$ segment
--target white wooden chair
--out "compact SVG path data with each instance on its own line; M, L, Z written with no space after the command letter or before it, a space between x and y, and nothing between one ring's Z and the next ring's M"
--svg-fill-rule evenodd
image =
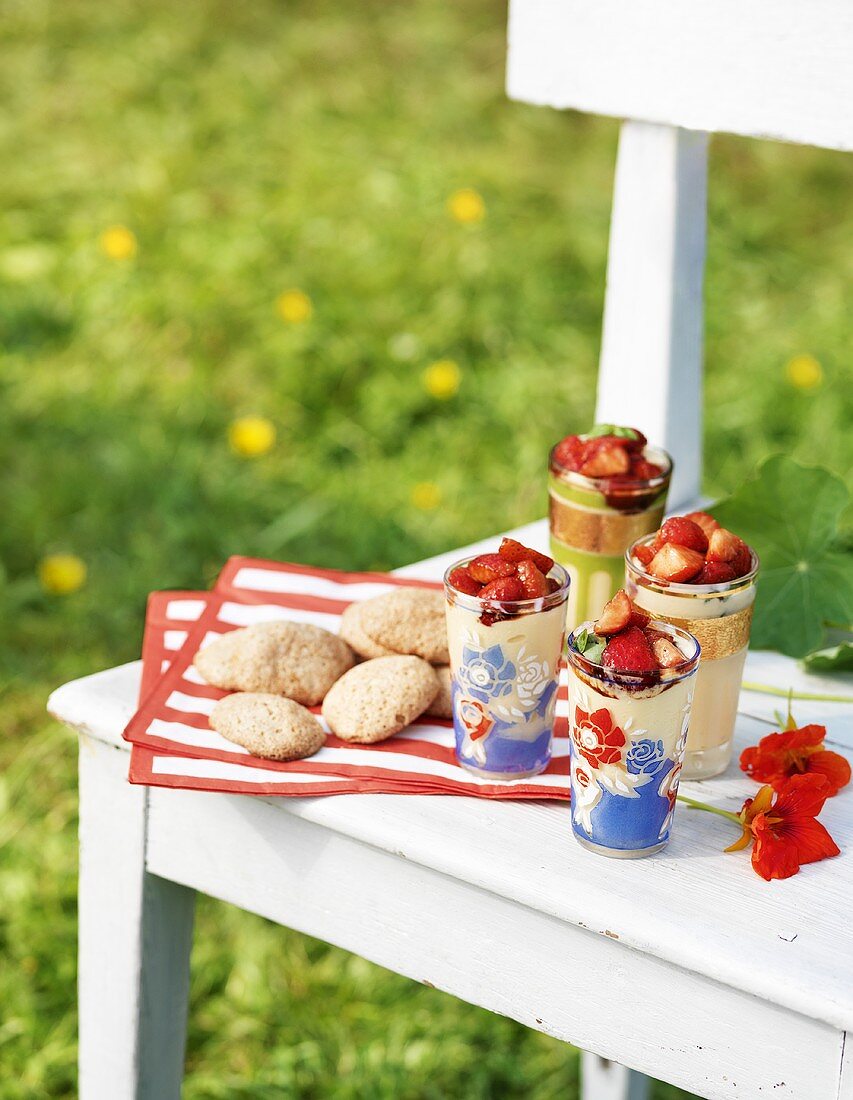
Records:
M572 842L564 806L486 802L452 797L344 796L322 799L280 800L138 788L126 784L128 756L120 733L135 707L140 669L134 663L68 684L52 695L49 710L80 732L80 1094L83 1100L173 1100L181 1090L194 890L205 892L338 945L593 1052L584 1059L584 1100L636 1100L647 1091L643 1071L707 1097L853 1100L853 875L847 854L775 888L760 881L739 858L720 853L724 840L705 817L681 809L673 842L662 856L626 866L589 855ZM670 505L681 506L698 495L701 469L701 351L707 132L721 130L846 149L853 147L853 4L836 0L511 0L509 90L516 99L625 117L617 166L597 418L637 424L677 458ZM748 678L820 689L784 658L751 653ZM735 807L755 786L733 774L694 790ZM770 714L770 703L751 695L735 734L740 747L768 730L748 714ZM823 816L844 851L853 840L842 796L829 805ZM503 950L504 967L482 966L469 946L483 937ZM437 578L458 550L400 572ZM829 709L830 738L853 748L853 733ZM544 521L520 530L523 541L546 546Z

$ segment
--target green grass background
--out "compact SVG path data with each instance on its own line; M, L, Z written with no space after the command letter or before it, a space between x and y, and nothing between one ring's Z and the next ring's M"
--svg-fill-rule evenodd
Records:
M356 568L389 568L538 516L545 506L543 463L548 444L592 417L617 123L509 103L503 92L505 11L491 0L387 2L168 0L0 0L0 668L0 1100L75 1096L75 743L43 714L46 695L61 681L138 655L146 594L153 588L206 585L234 551ZM186 1098L348 1097L576 1097L579 1064L572 1049L324 945L208 900L201 901L195 950ZM781 450L845 474L850 466L849 290L853 269L851 159L807 148L720 138L712 143L707 288L706 489L728 492L768 453ZM65 599L42 594L34 572L43 554L72 551L89 565L88 586ZM280 434L273 453L249 463L230 454L227 423L244 412L269 416ZM423 389L422 370L436 357L453 357L463 372L458 396L438 403ZM446 213L447 195L465 185L482 192L488 215L480 226L459 226ZM135 261L109 261L98 248L99 234L114 222L130 226L140 242ZM291 285L303 288L315 303L310 323L286 327L274 311L275 297ZM824 382L807 393L786 381L785 362L803 351L819 358ZM413 507L412 487L434 481L443 497L436 512ZM658 1099L683 1094L659 1085Z

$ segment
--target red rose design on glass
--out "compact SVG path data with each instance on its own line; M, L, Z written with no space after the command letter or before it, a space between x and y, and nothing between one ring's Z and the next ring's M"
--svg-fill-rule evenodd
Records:
M471 741L476 741L486 737L494 725L493 721L489 716L483 704L475 700L463 697L459 699L457 706L458 717Z
M624 733L619 727L614 725L610 712L603 708L589 714L576 706L572 738L578 751L595 770L604 764L619 763L626 740Z

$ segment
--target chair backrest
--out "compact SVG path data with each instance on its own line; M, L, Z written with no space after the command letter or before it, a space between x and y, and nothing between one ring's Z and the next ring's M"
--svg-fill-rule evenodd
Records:
M624 118L616 167L596 417L600 420L635 424L673 453L677 463L669 503L675 507L699 497L701 477L703 282L705 247L708 132L720 131L853 151L853 0L510 0L508 75L508 95L526 102Z

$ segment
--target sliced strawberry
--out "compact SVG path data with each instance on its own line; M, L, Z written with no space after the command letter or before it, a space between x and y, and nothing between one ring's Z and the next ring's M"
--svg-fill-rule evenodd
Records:
M731 563L723 562L706 561L702 570L695 578L693 583L700 584L715 584L728 582L736 578L736 573Z
M448 577L449 584L460 592L470 595L478 595L482 587L481 583L478 582L471 576L466 567L462 566L452 570Z
M616 670L628 672L646 672L656 670L658 666L654 653L642 630L635 627L631 627L621 633L614 636L605 648L602 657L602 662L606 667Z
M665 521L658 534L656 544L658 548L668 543L685 547L704 555L708 547L708 539L701 527L686 517L674 517Z
M735 571L735 576L740 577L749 573L752 567L752 556L748 545L738 538L738 548L735 558L729 563Z
M665 580L676 583L688 581L697 575L704 566L704 558L699 552L682 546L666 543L656 554L648 568L648 573Z
M467 566L469 574L474 580L487 584L502 577L513 576L516 571L515 564L509 561L498 553L487 553L474 558Z
M708 540L710 540L712 532L720 527L720 524L708 513L702 511L698 511L687 514L684 518L692 521L702 528Z
M645 569L651 562L655 555L655 551L651 545L647 544L638 544L633 551L633 556Z
M683 662L684 658L682 654L669 638L664 637L657 637L652 643L652 647L653 653L659 667L664 669L675 667Z
M707 552L707 561L722 562L732 562L737 555L739 540L734 534L721 527L712 531Z
M585 458L585 445L578 435L572 435L566 437L557 444L554 449L554 459L562 466L573 471L578 471Z
M511 562L518 562L526 560L532 561L540 572L547 575L554 565L554 560L546 555L523 545L515 540L506 537L502 540L499 550L500 556Z
M651 480L660 477L663 473L663 467L656 463L651 462L643 458L632 456L630 471L630 476L638 480Z
M636 626L644 630L650 621L651 617L649 614L640 608L631 600L631 616L629 626Z
M616 594L604 607L595 625L595 634L607 636L616 634L624 630L629 625L632 614L632 603L624 590L619 590Z
M479 593L479 597L484 600L491 600L503 602L513 602L525 598L525 591L521 580L516 576L505 576L497 579L486 585Z
M626 474L630 468L630 459L625 447L607 437L606 439L593 441L596 445L593 451L580 468L580 473L587 477L608 477Z
M550 577L546 577L547 590L547 594L552 594L557 591L558 591L561 586L559 581L555 578Z
M641 453L648 443L647 437L636 428L630 428L629 430L634 433L632 437L622 439L622 442L628 451L637 454Z
M532 561L526 560L517 563L517 574L523 588L525 598L538 598L547 594L548 587L546 578Z

